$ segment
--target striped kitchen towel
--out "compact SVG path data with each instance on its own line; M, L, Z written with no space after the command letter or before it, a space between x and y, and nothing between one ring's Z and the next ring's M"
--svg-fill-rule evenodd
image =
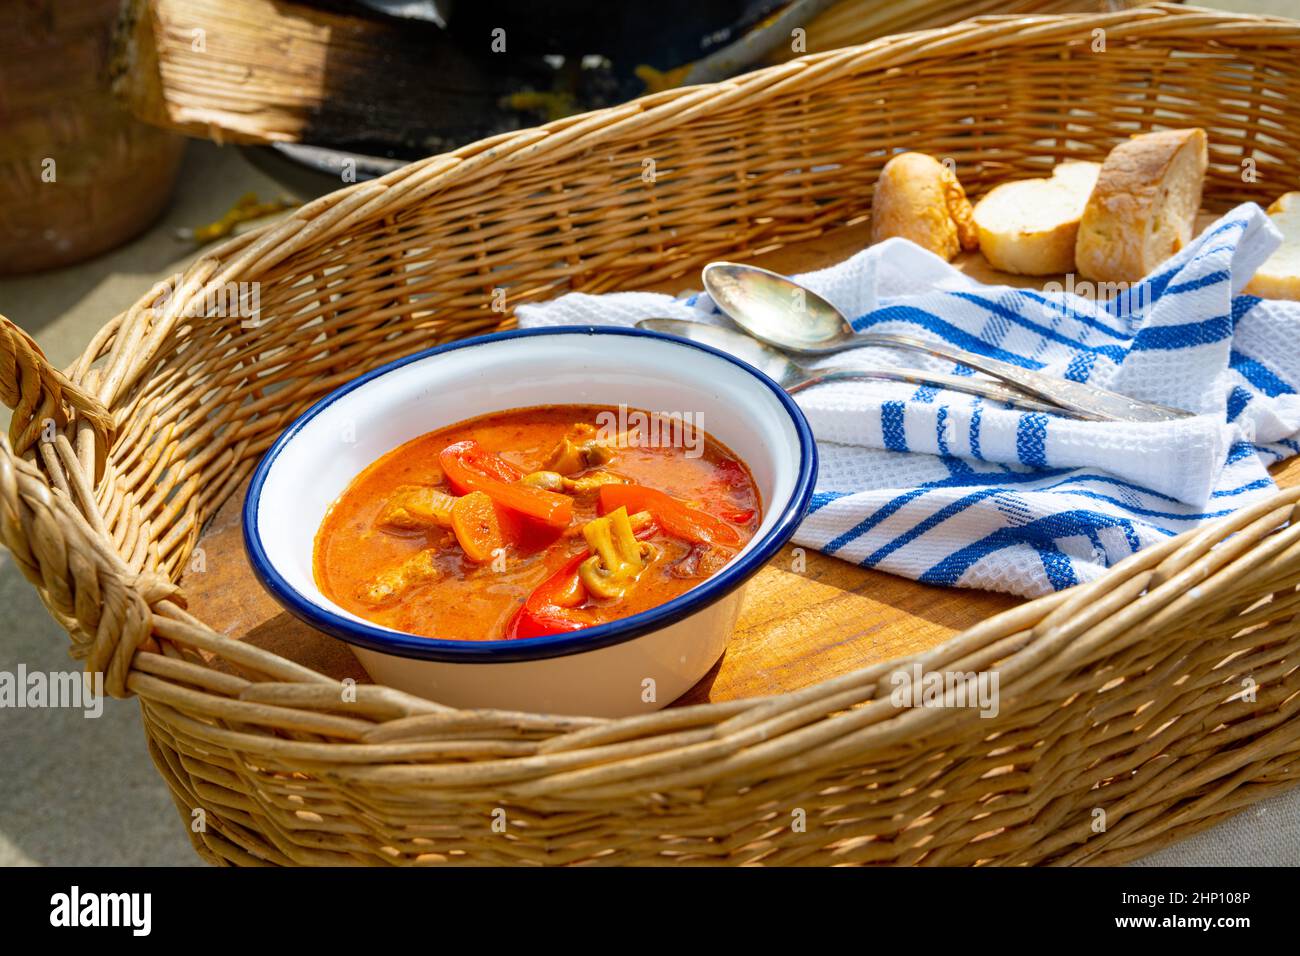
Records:
M932 337L1012 363L1197 412L1194 418L1162 424L1095 423L1017 411L960 393L892 383L837 383L815 387L797 396L819 442L821 469L813 504L794 541L843 559L935 584L982 588L1035 596L1091 579L1140 548L1267 496L1275 487L1266 467L1300 450L1300 303L1263 300L1238 293L1281 239L1258 205L1246 203L1224 216L1176 256L1131 288L1102 288L1096 302L1067 287L1041 291L981 284L910 242L891 238L823 271L796 277L853 318L854 327ZM705 294L679 299L652 293L574 294L517 309L521 325L632 324L642 317L661 316L727 324ZM943 360L886 349L864 348L818 361L817 366L921 367L958 374L972 373Z

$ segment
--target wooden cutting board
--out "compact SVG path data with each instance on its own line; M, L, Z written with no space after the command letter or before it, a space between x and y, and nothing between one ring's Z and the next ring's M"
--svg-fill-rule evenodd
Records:
M676 704L722 701L794 690L855 669L929 649L982 620L1020 603L1022 599L996 593L929 586L788 546L751 580L735 635L723 659ZM369 679L346 645L303 624L281 609L258 584L245 558L240 519L246 484L224 504L200 536L201 560L192 560L182 582L191 613L227 635L248 641L338 678ZM750 259L756 264L791 275L837 263L869 243L867 227L862 224ZM961 256L953 265L985 282L1040 287L1052 277L1032 279L994 272L978 253ZM1300 484L1300 458L1293 458L1273 471L1281 485ZM658 287L658 291L681 292L681 281Z

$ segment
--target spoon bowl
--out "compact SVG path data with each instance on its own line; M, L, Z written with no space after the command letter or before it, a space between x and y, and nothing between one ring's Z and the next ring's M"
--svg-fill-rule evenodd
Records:
M800 354L825 355L853 346L856 334L842 313L823 297L779 274L758 267L727 262L716 262L705 266L702 276L705 289L718 307L750 335L762 342L780 349Z

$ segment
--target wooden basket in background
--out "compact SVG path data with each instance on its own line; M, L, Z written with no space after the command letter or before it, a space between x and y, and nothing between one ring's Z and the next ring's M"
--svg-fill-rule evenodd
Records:
M499 110L498 101L516 91L519 79L486 64L429 24L341 11L299 0L122 0L122 16L115 43L114 90L122 102L141 122L229 143L299 142L325 146L365 141L374 152L385 144L405 155L418 144L428 152L440 151L491 132L517 128L528 114ZM1023 14L1085 12L1136 5L1133 0L838 0L807 24L800 52L817 53L874 39L888 33L949 25L976 13ZM784 38L767 57L772 62L793 58L795 43ZM726 76L738 70L727 47L716 65ZM670 85L679 85L679 71L671 70Z
M108 89L108 50L119 0L83 0L77 3L38 0L6 6L0 38L0 275L12 275L74 263L118 246L147 228L160 215L170 196L184 148L183 136L138 121L114 100Z
M1294 490L1135 555L1098 581L1014 608L921 655L848 674L796 692L612 720L452 709L369 684L347 703L336 680L218 632L187 613L178 582L201 528L287 424L311 402L362 371L421 348L512 324L491 308L494 289L506 288L511 306L573 290L630 289L693 273L711 258L740 258L862 221L881 164L900 147L954 158L970 191L1071 158L1099 159L1130 132L1203 125L1211 141L1206 197L1212 208L1271 199L1300 180L1300 22L1159 5L1115 14L983 19L803 58L711 86L682 89L485 141L331 194L198 258L172 295L152 291L106 325L64 374L10 323L0 321L0 397L16 408L9 438L0 442L0 535L90 669L105 671L112 694L138 696L151 750L200 855L214 863L404 863L1113 863L1135 858L1295 783L1300 772L1300 491ZM994 720L963 709L897 709L890 704L889 672L918 663L928 670L999 669L1001 706ZM260 323L210 313L209 290L260 282ZM201 807L207 828L189 827Z

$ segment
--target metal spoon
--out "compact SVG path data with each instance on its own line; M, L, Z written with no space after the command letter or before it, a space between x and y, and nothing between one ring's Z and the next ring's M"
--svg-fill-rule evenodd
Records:
M703 284L716 305L746 332L764 343L797 354L822 356L857 347L874 346L917 351L965 365L1052 404L1100 420L1136 422L1159 422L1191 417L1194 413L1138 400L1097 386L1065 380L943 343L892 333L855 331L843 314L828 301L785 276L752 266L726 262L714 262L703 269Z
M888 381L955 390L1011 405L1019 410L1087 419L1089 415L1037 402L1016 391L988 381L920 370L900 369L856 369L846 368L812 369L799 365L782 352L741 333L711 325L672 318L648 318L636 322L637 327L678 336L722 349L750 364L774 380L791 395L818 384L837 381Z

